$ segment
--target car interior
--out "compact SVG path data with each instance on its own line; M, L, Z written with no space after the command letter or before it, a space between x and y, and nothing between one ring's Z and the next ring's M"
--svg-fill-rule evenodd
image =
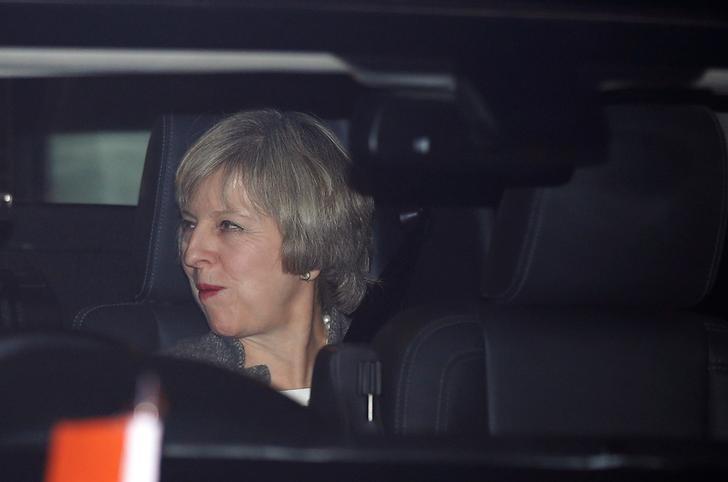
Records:
M239 480L252 474L265 480L649 480L724 479L728 469L728 261L725 257L728 213L728 63L720 50L728 35L728 12L699 2L689 6L663 2L479 2L457 1L229 2L0 1L0 437L0 480L42 480L50 430L58 421L114 415L133 408L137 380L150 372L159 378L163 401L162 480ZM315 362L309 407L302 407L259 382L209 364L164 356L175 343L210 331L180 265L174 176L185 151L215 123L234 112L264 107L307 112L323 120L350 151L354 166L353 187L375 199L368 291L343 342L322 348Z

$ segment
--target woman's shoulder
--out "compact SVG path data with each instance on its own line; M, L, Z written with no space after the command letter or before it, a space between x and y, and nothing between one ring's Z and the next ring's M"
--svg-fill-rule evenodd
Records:
M258 365L251 367L245 367L245 351L243 346L237 338L225 337L210 332L198 337L183 339L173 346L162 351L162 355L206 363L240 373L249 376L265 383L270 383L270 374L266 365Z

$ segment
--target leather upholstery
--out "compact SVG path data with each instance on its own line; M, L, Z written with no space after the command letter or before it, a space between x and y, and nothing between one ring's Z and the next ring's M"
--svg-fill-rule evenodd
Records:
M712 408L705 398L708 388L706 376L706 333L703 324L706 320L696 315L680 315L658 317L653 314L584 308L560 309L541 309L525 308L506 310L501 307L491 307L481 313L482 325L489 350L486 377L489 386L488 421L490 434L598 436L615 437L684 437L701 438L709 434L705 415Z
M171 346L181 339L206 333L208 329L204 316L195 304L186 278L180 266L177 244L177 234L180 218L175 199L174 182L177 167L188 147L218 120L218 116L164 115L154 128L149 142L142 179L135 230L133 255L131 266L139 280L140 289L134 301L108 305L96 305L85 308L76 315L73 325L75 329L102 334L143 350L151 351Z
M427 306L402 313L389 322L373 341L382 364L382 392L381 401L383 426L387 432L403 435L424 434L479 434L487 432L487 404L485 364L485 344L482 338L482 330L474 308L464 303L454 303L438 306Z
M710 111L701 107L636 107L619 106L608 110L613 141L610 146L610 161L603 165L577 170L571 182L559 187L508 191L503 197L494 228L492 244L483 265L483 295L498 301L519 304L572 304L688 307L698 303L710 289L715 279L725 233L726 213L726 147L721 128Z
M507 192L499 208L483 270L483 291L491 299L462 301L421 308L400 314L377 335L374 344L384 367L382 404L384 428L395 434L478 434L487 436L656 437L662 438L725 439L728 416L728 323L684 310L700 301L713 285L719 265L725 234L727 193L725 139L711 112L701 107L623 106L608 110L613 133L609 164L581 169L565 186Z
M382 331L376 343L384 368L382 404L385 427L396 434L477 434L497 436L664 437L679 438L725 437L726 398L714 381L716 363L709 372L706 357L712 320L698 315L676 315L659 319L651 313L588 308L512 307L484 303L478 307L445 307L404 313ZM406 350L395 350L396 345L382 340L406 339Z
M79 312L74 321L74 329L97 334L113 339L139 350L151 352L173 346L180 340L205 334L209 329L203 314L194 302L173 304L148 301L133 302L90 306Z
M380 368L377 355L369 346L361 344L344 343L333 345L328 345L321 349L316 358L313 374L309 407L334 426L342 433L351 435L374 434L381 432L381 424L379 400L380 383L376 383L380 376ZM369 394L371 394L371 421L369 417Z
M164 300L170 302L191 301L189 284L180 267L177 246L177 231L181 220L175 198L174 180L177 168L186 150L207 130L220 118L215 116L190 116L166 115L161 118L153 130L149 142L140 191L133 262L140 281L137 299L151 300Z

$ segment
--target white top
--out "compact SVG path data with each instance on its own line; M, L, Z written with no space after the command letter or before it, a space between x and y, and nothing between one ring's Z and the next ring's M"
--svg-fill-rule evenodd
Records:
M298 388L300 389L281 390L280 393L286 396L300 404L304 406L308 406L310 395L310 388Z

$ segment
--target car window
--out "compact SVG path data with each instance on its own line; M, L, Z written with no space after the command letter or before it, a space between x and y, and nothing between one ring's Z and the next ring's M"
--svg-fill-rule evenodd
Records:
M87 132L51 133L46 139L44 166L46 183L42 201L52 203L104 204L121 205L135 205L137 201L146 148L149 137L149 131L85 131Z
M293 75L271 74L266 76L232 75L219 77L202 75L158 76L129 75L123 76L53 77L24 79L0 79L0 192L9 192L17 203L49 204L136 205L145 153L150 131L160 115L170 112L229 114L240 110L270 106L313 113L324 119L346 119L351 109L353 81L346 76L330 77L310 75L292 81ZM333 121L330 126L346 145L347 122Z

